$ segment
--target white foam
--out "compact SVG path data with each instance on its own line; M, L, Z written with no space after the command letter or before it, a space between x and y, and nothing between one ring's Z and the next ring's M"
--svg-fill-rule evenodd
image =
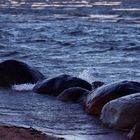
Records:
M36 84L26 83L25 84L21 84L17 85L16 84L12 86L13 91L14 90L21 91L28 91L32 90L35 85Z
M93 69L91 68L87 68L89 69L86 69L79 73L78 77L87 81L90 83L94 82L93 81L93 79L95 79L92 73L93 71Z

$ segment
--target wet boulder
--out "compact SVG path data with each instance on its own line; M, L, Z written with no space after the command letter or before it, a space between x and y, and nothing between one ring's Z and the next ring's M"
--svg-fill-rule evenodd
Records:
M87 95L89 92L90 91L83 88L77 87L71 87L73 88L69 88L65 90L57 96L57 99L65 102L81 102L86 95L87 97Z
M25 63L20 61L14 60L7 60L5 61L0 63L0 87L4 87L5 88L10 87L15 84L31 83L35 83L44 79L45 78L43 74L42 74L37 70L35 68L31 67Z
M79 78L68 75L64 75L66 74L62 75L61 75L48 80L48 79L45 80L39 83L37 83L33 89L33 91L38 93L41 94L47 94L55 96L57 96L66 89L73 87L79 87L84 88L88 90L91 90L92 87L91 86L88 82Z
M57 137L52 135L45 134L44 132L37 130L31 127L23 127L11 125L3 124L1 124L0 127L0 140L65 140L65 139L61 137Z
M85 105L85 109L87 112L88 113L92 115L100 115L102 108L106 103L114 99L127 95L140 92L140 84L139 82L131 81L120 81L122 82L118 82L110 84L104 85L100 87L95 90L93 90L91 94L89 94L86 100Z
M100 81L95 81L91 83L92 86L92 90L94 90L104 85L104 82Z
M132 129L127 136L129 140L140 140L140 122L136 123L135 125Z
M100 118L104 124L112 128L119 129L129 129L133 127L140 119L140 93L134 93L136 94L129 95L113 100L109 102L103 107Z

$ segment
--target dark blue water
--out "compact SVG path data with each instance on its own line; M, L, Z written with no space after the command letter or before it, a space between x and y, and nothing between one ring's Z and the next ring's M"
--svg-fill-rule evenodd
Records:
M1 0L0 5L0 61L11 59L21 60L37 68L49 78L63 73L70 74L83 78L90 82L97 80L100 80L108 83L114 81L125 80L123 79L140 81L140 6L139 8L140 2L137 0L133 1L85 1L52 1L37 0L31 1L19 1L11 0L7 1ZM79 104L67 104L60 102L53 98L45 96L38 95L29 91L6 91L0 90L0 122L7 123L30 126L40 129L48 133L60 135L68 135L69 139L86 139L93 138L101 140L104 139L98 133L114 135L112 130L102 127L97 119L87 115ZM23 87L26 89L27 85Z

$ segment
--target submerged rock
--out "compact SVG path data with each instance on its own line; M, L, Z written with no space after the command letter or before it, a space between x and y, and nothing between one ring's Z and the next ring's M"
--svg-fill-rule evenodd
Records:
M77 87L71 87L73 88L69 88L65 90L60 94L57 96L57 99L62 101L69 102L78 102L83 101L81 100L85 97L83 96L86 96L89 92L90 91L83 88Z
M31 83L35 83L39 81L44 79L45 78L39 71L32 67L31 67L23 62L15 60L7 60L1 63L0 64L0 87L10 87L15 84Z
M129 140L140 140L140 122L136 123L136 124L132 129L127 136Z
M90 94L88 96L85 103L85 109L89 114L96 115L100 115L102 108L106 103L114 99L127 95L140 92L140 84L139 82L129 81L122 81L120 82L114 83L102 86L98 88Z
M109 102L103 107L102 112L100 117L103 123L108 126L113 128L120 129L129 129L133 127L140 119L140 93L135 93L137 94L129 95L125 96L111 101Z
M73 87L79 87L84 88L88 90L91 90L92 87L91 86L88 82L79 78L68 75L60 75L60 76L47 80L49 79L47 79L41 82L36 84L36 85L33 89L33 91L41 94L47 94L55 96L57 96L66 89Z

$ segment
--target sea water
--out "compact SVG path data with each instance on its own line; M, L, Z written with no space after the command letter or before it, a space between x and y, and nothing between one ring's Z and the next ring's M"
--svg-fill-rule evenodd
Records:
M90 83L97 80L107 83L123 80L131 80L140 81L140 34L139 1L135 0L134 2L128 1L124 2L106 1L68 1L64 0L60 1L49 1L41 0L29 1L27 0L20 2L12 0L8 1L0 1L0 62L9 59L14 59L22 61L39 69L48 79L63 74L70 74L86 80ZM95 117L87 115L80 104L64 103L56 100L56 98L45 95L40 95L32 92L33 85L28 83L21 85L14 85L11 90L0 89L0 122L24 126L34 127L47 133L67 137L65 138L80 140L89 138L94 139L103 139L100 134L112 134L113 131L102 126L100 121Z

